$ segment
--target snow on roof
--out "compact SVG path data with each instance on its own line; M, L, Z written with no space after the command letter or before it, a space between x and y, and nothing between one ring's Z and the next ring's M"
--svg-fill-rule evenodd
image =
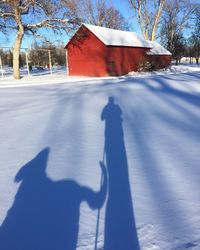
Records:
M171 53L166 49L162 46L156 42L148 41L151 45L153 48L148 52L146 53L149 55L171 55Z
M123 31L97 26L86 24L82 24L87 28L97 37L106 45L120 46L124 46L139 47L152 48L151 44L147 41L145 40L134 32Z

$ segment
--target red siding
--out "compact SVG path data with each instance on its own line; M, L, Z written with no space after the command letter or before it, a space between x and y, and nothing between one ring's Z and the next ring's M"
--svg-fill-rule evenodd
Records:
M104 44L90 32L85 28L82 27L75 35L67 46L68 52L69 75L86 76L100 76L105 75L106 68L105 67L105 50L106 48Z
M151 62L154 65L155 69L161 69L166 67L170 65L171 63L171 55L148 55L147 57Z
M131 71L136 71L139 63L145 57L145 53L150 50L146 48L123 47L115 46L106 46L93 34L85 27L81 27L72 39L67 45L68 53L69 75L86 76L101 76L118 75L122 75L127 73Z
M145 57L146 52L150 50L146 48L122 47L108 46L107 49L107 56L106 60L107 64L107 71L108 75L122 75L126 74L131 71L137 71L138 66L141 60L143 60Z

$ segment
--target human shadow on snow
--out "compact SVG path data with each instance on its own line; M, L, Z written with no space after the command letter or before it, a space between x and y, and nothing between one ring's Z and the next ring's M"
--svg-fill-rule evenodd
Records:
M20 182L20 185L12 206L8 212L6 217L0 228L0 249L5 250L75 250L77 243L79 227L80 205L82 201L86 201L92 209L101 208L106 198L107 184L106 170L102 163L100 164L102 169L102 184L98 193L87 187L81 186L73 180L69 180L53 181L47 176L46 171L50 149L46 148L38 153L35 158L22 167L17 174L15 178L15 182Z
M105 152L107 169L109 178L108 187L108 195L105 216L104 243L104 250L140 250L139 246L132 202L130 186L129 179L128 166L124 141L122 122L122 111L119 105L115 103L114 98L110 96L108 103L104 108L101 115L101 119L105 121Z

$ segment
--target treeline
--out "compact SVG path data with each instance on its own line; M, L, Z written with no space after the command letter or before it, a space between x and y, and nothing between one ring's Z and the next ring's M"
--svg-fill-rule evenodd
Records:
M64 48L64 45L57 46L48 46L48 48L45 44L39 45L35 43L30 47L32 48L26 51L26 53L23 49L20 53L19 62L21 67L25 66L27 64L26 60L28 59L28 64L34 67L49 67L49 52L50 54L51 62L52 66L56 66L57 65L61 66L66 65L66 52ZM6 66L13 67L13 55L12 50L6 50L0 49L0 54L2 62L3 65Z
M49 52L50 54L51 62L52 66L60 65L61 66L66 65L66 52L64 48L64 45L60 46L53 46L47 47L44 43L43 45L39 45L36 43L35 43L28 52L28 56L29 62L32 66L39 66L44 67L49 66Z
M4 65L11 67L13 66L13 54L11 50L6 50L0 49L0 55L3 66ZM21 60L21 54L20 56L20 62ZM20 64L22 67L21 63Z

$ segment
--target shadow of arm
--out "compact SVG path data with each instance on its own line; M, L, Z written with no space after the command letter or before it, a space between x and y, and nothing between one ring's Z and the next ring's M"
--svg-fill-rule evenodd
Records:
M105 201L107 192L107 171L105 165L101 162L100 161L100 166L102 170L101 181L101 186L99 191L95 192L94 191L90 189L85 187L84 190L84 196L83 194L84 199L92 209L97 209L102 207Z

